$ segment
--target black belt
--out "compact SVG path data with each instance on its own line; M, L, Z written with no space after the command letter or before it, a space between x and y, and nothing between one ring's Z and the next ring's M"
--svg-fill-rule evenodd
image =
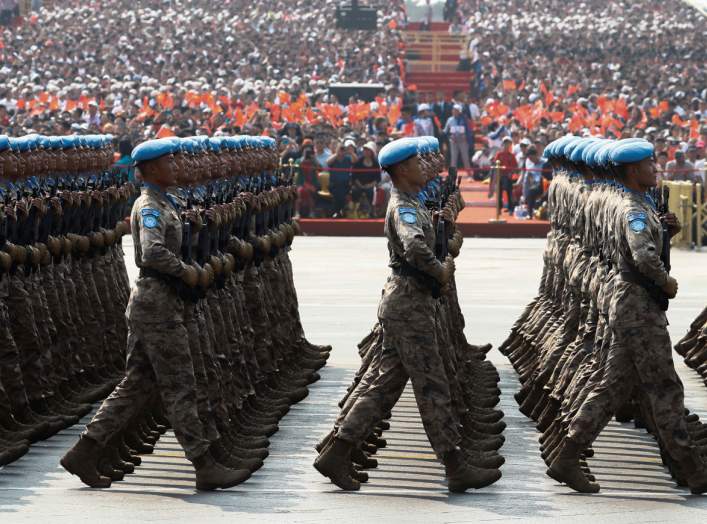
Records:
M621 277L624 281L638 285L645 289L651 298L660 307L662 311L667 311L669 306L669 298L665 292L651 280L640 273L628 270L625 270L620 272Z
M439 298L441 295L441 286L436 279L424 272L416 268L405 261L402 261L400 266L393 267L392 270L394 275L412 278L418 282L423 288L427 289L434 298Z

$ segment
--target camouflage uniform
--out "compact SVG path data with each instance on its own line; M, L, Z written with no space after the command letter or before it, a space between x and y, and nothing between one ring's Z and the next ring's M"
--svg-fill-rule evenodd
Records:
M104 446L137 415L142 414L145 403L150 400L155 390L159 392L165 412L188 459L193 460L207 452L209 444L197 408L194 366L190 353L188 333L184 324L184 304L173 286L159 277L141 275L131 295L126 314L129 328L126 370L125 377L103 404L84 434ZM174 205L167 195L152 186L147 186L134 204L131 217L136 263L141 269L150 269L168 277L179 279L186 268L179 258L182 239L182 227Z
M666 314L644 288L623 275L636 270L660 287L668 280L668 274L660 258L662 247L662 228L657 214L642 195L627 191L616 217L616 226L620 273L614 277L614 286L609 312L609 323L612 339L602 370L602 380L589 394L570 425L568 437L583 445L590 445L618 408L629 399L634 387L638 386L661 442L672 458L680 462L699 460L690 442L684 415L684 389L673 365L671 344L667 329Z
M410 378L426 432L439 459L457 447L461 440L457 421L452 409L449 386L436 335L435 315L437 308L433 296L420 281L411 276L401 274L401 268L407 264L431 278L438 278L443 268L434 255L434 232L430 213L415 196L393 189L386 216L385 229L393 272L385 285L378 313L383 332L383 343L378 365L379 373L356 401L341 423L338 435L342 440L357 444L363 440L397 401Z

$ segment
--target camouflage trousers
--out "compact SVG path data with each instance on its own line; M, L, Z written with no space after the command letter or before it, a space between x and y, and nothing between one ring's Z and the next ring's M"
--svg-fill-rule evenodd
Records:
M582 446L590 446L615 413L630 397L633 391L637 391L642 404L646 407L666 451L678 462L691 461L696 457L688 435L684 414L684 389L674 367L670 338L665 327L650 325L611 330L612 340L602 367L602 379L587 396L569 426L568 437Z
M146 323L130 321L127 350L126 375L102 405L86 429L84 435L104 446L136 417L141 414L146 403L153 399L153 394L158 393L169 421L188 459L193 460L206 452L210 444L198 414L195 372L189 346L189 336L183 324L178 322Z
M370 383L365 391L361 392L352 407L341 422L337 437L356 445L368 436L374 427L395 405L410 379L427 436L438 458L442 459L446 453L456 448L461 441L456 418L453 413L448 382L443 362L439 350L433 322L416 325L408 321L381 320L383 331L383 344L380 353L375 356L371 368L377 368L378 372L375 377L368 377Z

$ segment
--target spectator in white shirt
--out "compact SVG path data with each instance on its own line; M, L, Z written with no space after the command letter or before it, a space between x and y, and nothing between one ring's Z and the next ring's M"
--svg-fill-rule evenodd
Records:
M542 196L543 192L542 174L543 162L534 146L527 149L527 156L521 176L516 184L521 186L523 198L528 208L531 218L538 203L538 199Z

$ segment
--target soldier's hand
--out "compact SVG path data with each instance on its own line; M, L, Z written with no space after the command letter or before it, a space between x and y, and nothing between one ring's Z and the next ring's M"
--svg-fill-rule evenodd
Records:
M671 238L680 232L682 228L680 221L674 213L667 213L661 217L661 218L667 226Z
M195 267L187 265L189 266L185 266L184 271L182 274L181 279L188 287L192 288L196 287L199 282L199 273Z
M455 265L453 257L450 255L448 255L442 264L442 272L440 276L440 283L445 286L451 279L455 271Z
M4 251L0 251L0 271L7 272L11 269L13 261L11 255Z
M454 211L450 207L446 207L442 210L441 215L444 220L449 223L453 223L454 222L456 217Z
M665 284L662 288L665 293L667 294L668 298L672 299L676 297L678 290L678 284L677 280L673 277L669 276Z

